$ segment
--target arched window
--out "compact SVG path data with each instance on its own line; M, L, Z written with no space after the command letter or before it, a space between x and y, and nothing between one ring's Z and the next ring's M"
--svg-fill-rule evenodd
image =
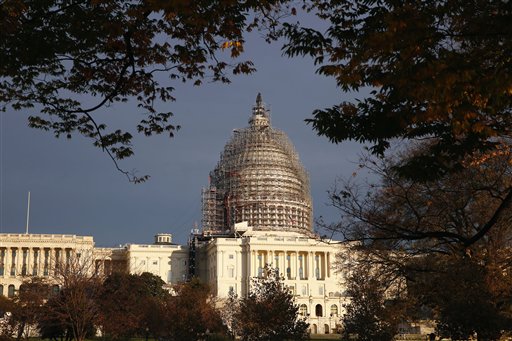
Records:
M338 309L337 305L333 304L332 306L331 304L331 316L337 316L338 314Z
M15 295L15 286L11 284L11 285L8 286L8 296L9 298L13 298Z
M324 332L325 334L329 334L329 325L328 324L324 324Z
M307 305L305 304L301 304L299 307L299 314L302 316L306 316L307 314Z
M317 326L316 324L312 324L311 327L311 334L316 334L318 333Z
M321 304L317 304L315 308L315 315L318 317L322 317L323 315L322 306Z

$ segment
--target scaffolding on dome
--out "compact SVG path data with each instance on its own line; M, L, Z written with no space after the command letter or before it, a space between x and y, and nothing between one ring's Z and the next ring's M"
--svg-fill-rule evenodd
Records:
M202 190L202 202L203 216L202 221L203 231L220 231L233 230L234 223L246 222L256 230L268 230L312 232L312 208L308 177L293 146L284 132L271 127L269 115L259 93L247 128L235 130L232 137L225 147L216 168L210 173L210 185Z

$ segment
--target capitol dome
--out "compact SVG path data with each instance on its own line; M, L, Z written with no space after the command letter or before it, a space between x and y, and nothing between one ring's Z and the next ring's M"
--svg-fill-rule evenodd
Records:
M232 230L236 223L246 223L255 230L290 231L310 233L312 229L312 208L308 177L293 146L285 133L272 127L269 114L262 101L259 93L247 128L235 130L232 137L225 147L215 168L210 174L210 183L208 188L203 189L203 229L207 231L220 232Z

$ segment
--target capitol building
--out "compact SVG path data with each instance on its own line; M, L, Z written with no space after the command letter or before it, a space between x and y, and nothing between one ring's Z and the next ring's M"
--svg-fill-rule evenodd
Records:
M114 271L126 271L132 273L152 272L170 286L196 276L209 285L216 296L223 299L233 292L242 298L250 292L252 279L263 275L265 266L270 266L278 270L290 291L295 297L301 315L306 318L312 334L335 333L340 327L340 321L346 299L343 283L343 269L337 260L340 253L347 252L343 242L323 239L313 232L313 216L308 175L286 134L272 126L269 114L259 94L245 129L236 129L221 154L220 159L210 174L208 187L202 189L202 229L194 231L187 245L175 245L170 234L157 234L153 244L130 244L117 248L96 248L92 236L37 234L0 234L0 290L3 295L13 297L24 279L29 276L51 277L59 268L78 258L90 264L92 271L108 274Z

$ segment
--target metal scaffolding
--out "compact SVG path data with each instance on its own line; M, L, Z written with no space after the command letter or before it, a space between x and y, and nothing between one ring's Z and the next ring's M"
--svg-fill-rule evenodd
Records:
M284 132L271 127L269 115L259 93L247 128L235 130L232 137L225 147L216 168L210 173L210 186L203 189L202 195L203 215L202 223L203 230L221 232L232 229L235 223L246 222L256 230L295 231L312 232L312 208L308 177L293 146Z

